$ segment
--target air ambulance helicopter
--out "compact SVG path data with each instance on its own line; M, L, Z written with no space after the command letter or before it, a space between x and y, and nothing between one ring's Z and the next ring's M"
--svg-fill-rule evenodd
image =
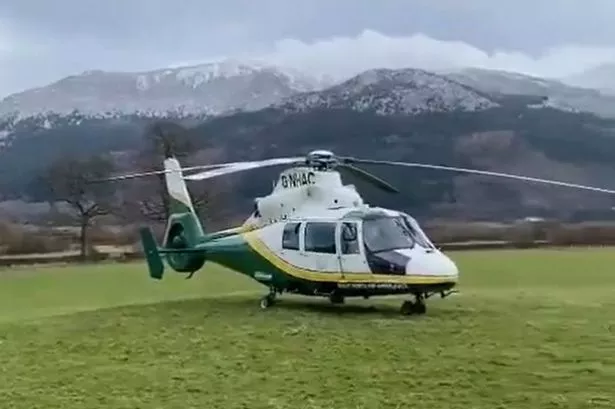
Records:
M413 217L403 212L366 204L353 185L343 185L340 171L350 172L389 192L400 193L394 186L354 165L366 164L430 169L500 177L614 194L611 190L563 182L502 173L429 164L362 159L336 155L329 151L316 150L303 157L276 158L259 161L236 162L182 168L174 157L164 159L164 170L116 176L105 180L119 180L164 174L170 202L170 214L161 246L157 244L150 227L139 229L150 276L155 279L162 279L164 270L163 257L172 269L191 278L208 260L243 274L268 287L269 291L260 301L260 308L269 308L282 293L327 297L334 304L344 303L345 298L408 294L412 298L402 303L400 313L405 315L426 313L425 300L434 295L445 297L456 292L459 275L458 267L449 257L436 248ZM207 233L196 214L185 181L199 181L233 173L273 166L288 166L279 175L270 194L255 200L255 210L242 226L216 232Z

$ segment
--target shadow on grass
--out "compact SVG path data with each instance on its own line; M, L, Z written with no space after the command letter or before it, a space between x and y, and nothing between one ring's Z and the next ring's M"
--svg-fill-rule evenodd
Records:
M265 310L261 310L258 297L252 298L241 297L200 300L193 300L192 302L216 303L216 308L228 308L238 311L242 310L250 314L256 312L264 314L282 312L305 315L324 315L348 318L359 316L387 318L419 319L423 316L404 316L400 314L400 308L405 298L380 298L376 297L370 300L364 300L360 298L352 299L341 305L335 305L320 297L303 297L294 295L279 297L275 304ZM447 317L452 318L473 312L473 309L443 307L440 302L432 304L428 299L426 317Z
M376 297L369 300L358 299L349 299L346 304L340 305L331 304L326 298L291 295L280 296L274 305L265 310L261 309L259 303L262 294L255 292L254 294L232 295L223 295L216 297L193 298L189 299L106 307L97 309L54 314L34 321L45 320L70 316L74 318L83 319L89 316L104 314L118 314L125 317L149 316L174 317L185 315L208 317L243 317L249 319L256 316L276 318L287 318L291 316L300 316L304 318L322 316L334 317L340 319L352 319L358 317L385 319L415 320L427 318L444 318L448 320L455 320L468 314L474 314L474 310L462 307L456 303L444 306L441 301L431 303L427 300L427 313L423 316L402 316L399 310L404 298L382 298Z

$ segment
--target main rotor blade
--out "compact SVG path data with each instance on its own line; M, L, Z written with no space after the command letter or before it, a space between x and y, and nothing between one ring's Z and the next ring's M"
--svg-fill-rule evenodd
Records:
M354 175L376 186L385 191L392 193L401 193L398 189L384 180L370 173L365 170L350 164L346 163L340 163L337 168L343 169L348 171Z
M282 165L296 165L305 164L305 157L288 157L286 158L276 158L259 161L244 162L240 162L228 165L222 168L221 168L184 176L184 179L193 181L209 179L215 177L238 172L247 170Z
M176 171L174 170L158 170L156 171L151 171L135 173L120 175L103 179L98 180L94 180L91 182L98 182L115 181L124 180L143 177L159 175ZM186 171L207 169L211 169L229 166L235 163L230 163L228 164L203 165L181 168L181 171Z
M388 165L408 167L432 169L437 170L443 170L461 173L482 175L499 177L524 181L554 185L598 192L615 194L615 190L608 189L584 185L553 180L519 175L497 172L487 171L474 169L454 167L439 165L434 165L421 163L405 162L385 161L364 159L352 158L343 158L351 163L361 163L379 165Z

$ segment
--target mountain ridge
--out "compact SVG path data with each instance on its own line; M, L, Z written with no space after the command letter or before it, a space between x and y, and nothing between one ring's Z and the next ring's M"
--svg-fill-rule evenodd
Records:
M293 97L304 98L302 105L320 103L309 99L321 92L358 78L365 78L370 74L384 71L402 73L404 69L372 69L341 81L313 77L298 70L255 60L224 59L216 62L170 68L162 68L139 72L112 72L92 70L64 78L51 84L10 95L0 101L0 132L10 131L15 123L29 119L51 126L61 117L88 117L102 119L113 119L134 115L146 118L203 118L243 111L254 111L270 106L276 107L291 101L289 109L299 109L299 102L292 103ZM468 67L452 71L434 72L413 68L405 69L423 73L427 76L440 76L470 88L492 102L500 95L523 95L544 96L543 104L558 109L592 113L609 118L615 118L615 95L609 95L593 89L574 86L562 81L529 76L513 72ZM439 102L446 106L450 96ZM397 95L397 100L410 98ZM336 102L341 103L343 99L338 97Z
M448 78L425 70L413 68L397 69L388 69L383 68L367 70L342 82L320 91L300 93L273 104L272 107L282 109L286 112L299 112L312 109L331 109L348 108L360 111L370 108L381 115L394 114L414 114L432 111L451 111L459 109L471 111L491 108L498 105L476 90Z
M10 95L0 101L0 118L10 117L15 120L52 114L69 115L77 112L82 115L100 118L126 115L165 116L215 115L235 110L258 110L281 98L299 92L315 90L325 85L318 80L295 70L257 62L246 62L229 59L217 62L173 68L164 68L141 72L110 72L99 70L92 70L63 78L50 84Z
M563 80L541 78L513 72L478 68L465 68L460 70L443 72L442 74L454 80L478 90L491 94L516 95L526 95L541 96L545 98L545 102L550 106L557 109L592 113L607 118L615 118L615 95L610 95L595 89L573 85Z

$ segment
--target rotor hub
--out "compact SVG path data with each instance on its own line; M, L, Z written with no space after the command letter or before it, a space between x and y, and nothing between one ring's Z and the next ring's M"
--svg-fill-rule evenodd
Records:
M313 167L317 170L330 170L336 165L338 161L334 153L330 151L324 150L316 150L309 152L306 156L306 165Z

